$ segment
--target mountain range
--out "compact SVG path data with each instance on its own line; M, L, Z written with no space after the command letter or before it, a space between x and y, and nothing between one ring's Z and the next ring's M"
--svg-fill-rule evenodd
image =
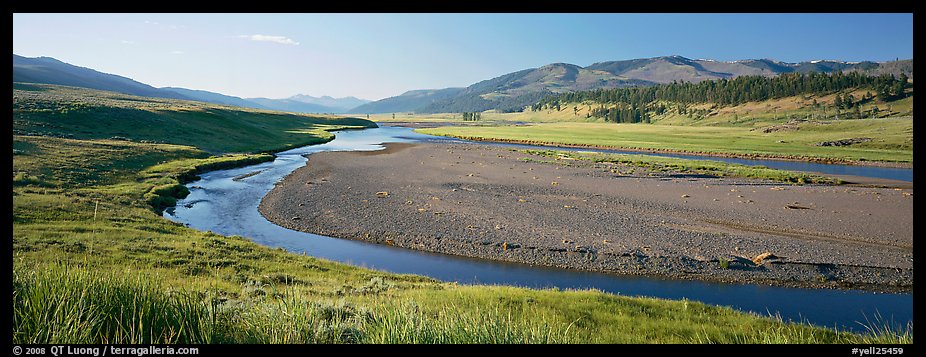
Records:
M370 100L362 99L351 96L338 98L334 98L330 96L315 97L308 95L298 94L286 99L309 104L319 105L340 110L342 112L346 111L367 103L371 102Z
M243 100L270 109L284 111L308 113L344 113L353 108L371 101L353 97L333 98L329 96L316 97L299 94L291 97L280 99L258 98L247 98Z
M556 63L506 74L461 88L415 90L373 102L353 97L335 98L328 96L316 97L300 94L281 99L255 98L242 98L206 91L172 87L157 88L128 78L68 64L49 57L28 58L13 54L13 81L55 84L91 88L135 95L192 100L244 107L306 113L340 113L363 114L405 112L430 113L496 110L501 111L517 111L549 94L617 87L646 86L677 81L699 82L707 80L727 79L747 75L776 76L785 73L859 71L874 75L905 73L913 79L913 59L884 62L849 62L833 60L819 60L791 63L768 59L721 61L702 59L693 60L680 56L669 56L594 63L586 67L565 63Z
M785 73L831 72L840 71L860 71L875 75L886 73L898 75L902 72L913 78L913 59L880 63L868 61L860 62L848 62L832 60L819 60L796 63L790 63L769 59L731 61L727 62L703 59L693 60L678 55L650 58L602 62L583 67L566 63L555 63L536 68L521 70L477 83L465 88L452 88L422 91L413 91L362 105L349 111L356 114L394 112L408 112L429 113L495 110L504 111L518 111L547 94L608 88L652 85L677 81L698 82L709 80L727 79L747 75L776 76Z
M163 89L156 88L121 76L99 72L88 68L71 65L50 57L40 57L32 58L24 57L13 54L13 81L63 85L88 88L142 96L178 99L192 99L179 93Z
M50 57L29 58L13 54L13 81L63 85L96 89L141 96L181 99L260 109L307 113L341 113L371 101L354 97L335 98L328 96L316 97L300 94L285 99L251 98L242 98L213 92L175 87L156 88L126 77L96 71L92 69L72 65Z

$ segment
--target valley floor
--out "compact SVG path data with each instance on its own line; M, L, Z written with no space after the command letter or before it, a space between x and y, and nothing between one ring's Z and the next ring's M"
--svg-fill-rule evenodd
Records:
M413 249L523 263L628 274L728 282L747 282L790 286L863 289L882 291L911 291L913 282L912 189L825 185L791 185L762 180L706 177L679 172L663 172L620 164L550 158L485 144L388 144L385 151L320 153L310 156L307 166L294 172L264 198L259 210L271 221L288 228L342 238L366 240ZM772 253L771 258L755 259L764 253Z

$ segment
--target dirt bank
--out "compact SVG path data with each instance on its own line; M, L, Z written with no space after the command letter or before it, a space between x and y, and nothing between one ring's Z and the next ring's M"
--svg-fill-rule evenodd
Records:
M289 175L263 199L259 211L270 220L288 228L347 239L357 239L428 251L565 268L729 282L748 282L789 286L845 288L885 291L912 291L913 273L912 189L835 186L792 186L757 180L703 177L669 172L656 172L615 164L545 158L486 144L388 144L386 150L374 152L331 152L310 155L308 164ZM764 253L774 256L754 263L753 259Z

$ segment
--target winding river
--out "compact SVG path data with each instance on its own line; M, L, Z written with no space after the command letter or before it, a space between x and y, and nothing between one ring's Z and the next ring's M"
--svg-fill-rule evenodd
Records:
M165 217L193 228L225 235L243 236L263 245L349 264L399 273L416 274L463 284L498 284L538 288L584 289L591 288L626 296L644 296L671 299L686 299L753 312L763 315L780 315L784 320L802 321L843 330L866 331L865 325L891 323L901 327L912 321L913 294L886 294L857 291L788 288L754 285L709 283L705 282L619 276L614 274L574 271L437 254L357 241L334 238L290 230L271 223L258 212L258 204L277 182L306 162L304 155L325 151L369 151L382 149L381 144L387 142L462 142L457 140L414 133L411 128L393 127L380 128L337 132L335 140L324 144L302 147L279 153L274 161L235 169L215 171L202 174L200 180L188 184L191 194L164 213ZM238 176L254 174L243 179Z

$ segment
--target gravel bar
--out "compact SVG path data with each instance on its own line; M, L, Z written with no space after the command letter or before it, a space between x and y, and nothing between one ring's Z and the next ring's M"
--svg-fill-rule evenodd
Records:
M394 143L376 152L325 152L310 155L306 165L286 177L262 200L259 210L269 220L286 228L334 237L360 240L446 254L582 270L734 283L752 283L798 287L856 289L890 292L913 292L913 189L814 185L797 186L761 180L712 177L681 172L654 171L626 165L537 156L502 147L478 144Z

